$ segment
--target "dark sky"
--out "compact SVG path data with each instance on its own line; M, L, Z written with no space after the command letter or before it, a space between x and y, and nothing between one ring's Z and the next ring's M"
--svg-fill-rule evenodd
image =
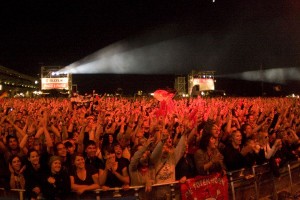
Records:
M175 41L176 47L174 51L170 51L167 61L160 66L157 62L147 63L147 67L158 66L161 70L169 68L164 72L187 73L192 69L215 70L218 74L240 72L250 70L258 70L262 65L263 68L300 67L300 0L256 0L248 1L226 0L198 0L166 1L143 0L71 1L59 1L8 1L0 5L0 65L30 75L36 76L39 72L41 65L52 66L56 65L65 66L81 59L109 45L119 41L139 41L138 47L154 44L165 41Z

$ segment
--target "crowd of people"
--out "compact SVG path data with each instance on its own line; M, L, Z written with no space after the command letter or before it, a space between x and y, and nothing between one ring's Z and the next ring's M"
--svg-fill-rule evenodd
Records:
M204 176L215 173L226 175L226 172L269 162L275 176L280 176L279 169L289 161L299 160L300 152L300 99L288 98L235 98L231 97L223 98L191 98L171 99L167 101L150 98L135 98L109 97L96 95L83 102L60 98L2 98L0 106L0 186L9 189L26 189L26 198L31 199L36 199L41 195L47 199L66 199L72 194L90 196L96 188L105 190L116 187L128 188L132 186L145 186L146 193L141 194L140 199L166 199L170 197L168 187L160 187L152 192L152 184L170 183L176 180L183 182L198 175Z

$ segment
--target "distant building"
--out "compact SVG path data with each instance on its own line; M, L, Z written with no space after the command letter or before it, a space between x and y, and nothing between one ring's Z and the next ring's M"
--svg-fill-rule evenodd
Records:
M18 72L14 70L1 66L0 67L0 92L7 92L9 97L31 97L35 94L33 93L39 90L39 86L37 78L32 77Z

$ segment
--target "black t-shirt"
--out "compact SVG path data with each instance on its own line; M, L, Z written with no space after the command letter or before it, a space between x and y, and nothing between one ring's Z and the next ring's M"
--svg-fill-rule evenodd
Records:
M86 157L85 159L85 163L89 165L91 165L98 170L100 169L104 169L105 167L104 162L103 164L102 160L97 157L91 158Z
M70 179L68 174L66 171L62 170L57 174L54 174L50 172L50 169L45 175L43 179L43 187L41 188L43 193L43 196L47 199L64 199L69 195L70 189ZM48 178L52 176L55 180L55 184L52 184L48 182Z
M246 167L246 162L245 157L241 154L239 150L234 148L231 143L224 148L223 153L224 158L224 162L228 171L231 171L240 169Z
M112 187L110 188L117 187L122 187L123 183L123 182L118 179L111 171L108 171L107 178L105 184L107 186ZM126 166L128 171L129 161L129 160L125 158L121 157L122 158L116 158L116 162L118 162L118 167L116 171L123 176L122 171Z
M77 174L76 169L72 170L71 174L69 175L74 177L74 183L80 185L90 185L94 184L94 181L92 177L94 174L98 174L98 170L93 167L93 166L86 164L85 169L86 167L86 176L85 180L80 179Z
M191 178L195 177L196 173L196 170L194 160L194 155L192 154L186 154L188 155L184 156L181 158L176 166L175 170L176 180L178 180L184 176L188 177L186 178Z
M0 153L0 187L5 188L9 188L9 184L8 184L10 177L10 172L8 168L8 164L6 162L4 158L4 154L2 153Z
M40 189L42 188L43 178L45 174L47 167L41 165L39 169L35 170L30 162L29 164L26 164L26 168L24 172L25 183L26 195L29 198L34 197L32 198L36 198L36 193L32 191L34 189L32 188L39 187Z

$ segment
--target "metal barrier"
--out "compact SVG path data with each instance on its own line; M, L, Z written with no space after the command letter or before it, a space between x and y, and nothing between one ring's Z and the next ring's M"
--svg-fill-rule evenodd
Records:
M244 199L246 195L249 199L259 199L267 196L271 196L276 199L278 192L288 189L291 194L300 191L295 191L294 187L300 184L300 161L293 161L280 168L280 177L278 178L274 177L271 169L269 163L265 163L262 165L256 165L249 169L244 169L233 171L227 172L228 179L229 183L229 189L231 193L231 197L233 200L240 199ZM247 190L246 194L243 193L241 198L237 198L236 192L241 192L241 190ZM261 197L262 190L265 193ZM262 189L260 186L263 184ZM254 189L254 195L252 190Z
M19 199L21 200L25 199L24 196L25 190L23 189L17 189L5 190L4 188L0 188L0 199L4 199L6 200L13 199L11 200L15 199Z
M255 189L255 183L254 185L255 179L255 177L252 169L251 168L247 169L248 168L243 168L243 169L227 172L228 179L229 183L229 186L231 190L231 195L233 200L236 200L236 189L247 189L251 188Z
M290 183L290 191L292 194L297 191L295 191L293 190L293 186L298 185L300 184L300 162L296 161L295 162L291 162L288 164L288 168Z
M227 172L229 188L229 199L237 200L238 199L246 199L244 193L241 198L237 197L236 193L242 191L242 190L247 191L247 195L248 199L259 199L267 196L268 195L274 195L275 197L280 190L288 188L290 193L294 194L297 187L300 183L300 162L294 161L295 162L290 162L282 168L280 170L281 177L288 179L284 183L273 176L268 163L261 165L256 165L251 168ZM153 199L151 195L156 195L155 192L163 188L164 193L168 199L176 200L180 200L181 198L179 187L179 181L166 184L154 184L152 193L144 193L144 186L133 186L126 189L120 188L109 188L108 190L98 189L94 191L95 195L92 195L92 198L97 200L104 199L108 200L117 198L129 200L136 199ZM25 199L24 194L26 190L18 189L5 190L4 188L0 188L0 200L5 199L9 199L13 200L18 199L22 200ZM75 198L74 198L74 192L69 199L87 199L83 197L75 195ZM265 194L261 195L262 191ZM271 184L265 184L267 183L273 183ZM272 190L272 193L269 191Z
M261 165L256 165L252 167L253 177L254 175L255 180L254 184L255 190L255 199L259 199L260 197L260 187L263 179L264 180L268 180L266 179L271 176L268 176L272 173L270 169L269 163L265 163Z
M152 196L150 195L154 195L156 191L155 190L155 189L164 187L164 190L165 188L167 192L165 193L168 198L173 200L180 199L178 194L176 195L177 192L180 192L174 188L177 186L179 186L178 181L176 181L174 182L163 184L155 184L152 186L153 188L151 193L147 194L142 190L146 189L145 188L144 186L132 186L124 190L123 188L110 188L106 190L100 189L95 190L96 196L96 200L100 200L100 199L109 197L118 198L123 197L123 194L122 196L121 191L126 191L124 192L130 193L131 190L131 192L135 198L136 200L141 199L140 197L141 193L145 193L147 196L148 194L149 199L152 199ZM107 194L105 196L105 193L111 193L111 195Z

